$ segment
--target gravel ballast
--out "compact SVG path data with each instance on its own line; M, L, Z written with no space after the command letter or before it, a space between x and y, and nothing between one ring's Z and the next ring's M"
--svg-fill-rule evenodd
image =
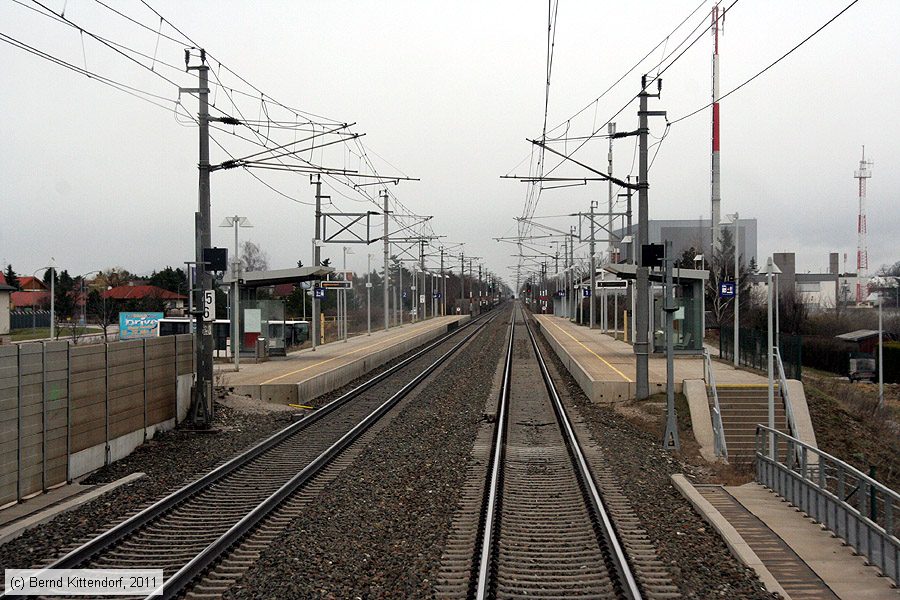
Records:
M638 428L612 409L589 401L573 378L565 370L548 344L539 336L542 350L561 397L567 407L574 407L583 418L608 465L615 472L622 490L655 545L658 557L669 567L673 581L685 598L709 599L715 598L770 599L777 596L767 592L752 570L734 559L719 536L693 509L671 484L670 475L681 472L691 478L694 468L677 460L672 454L661 449L661 440Z
M195 433L181 428L158 434L126 457L94 472L81 481L86 484L105 484L135 472L144 472L147 476L112 491L75 509L61 514L51 521L29 530L19 537L0 546L0 568L34 568L46 566L56 558L207 472L218 465L291 423L294 410L287 411L284 406L272 406L239 396L226 396L217 405L215 426L219 429L219 433ZM316 404L322 406L418 350L414 349L340 388L316 399Z
M465 468L506 336L508 310L499 317L467 345L432 379L427 382L346 470L320 494L314 506L287 528L227 595L233 598L430 598L452 514L466 475Z
M136 472L144 472L147 476L103 495L97 499L75 509L61 514L51 521L26 532L20 537L0 546L0 568L25 568L45 566L66 549L74 548L79 541L83 541L190 481L259 440L290 423L291 414L283 412L250 414L218 405L215 424L222 430L218 433L201 434L179 429L158 434L126 457L93 473L82 482L86 484L104 484Z

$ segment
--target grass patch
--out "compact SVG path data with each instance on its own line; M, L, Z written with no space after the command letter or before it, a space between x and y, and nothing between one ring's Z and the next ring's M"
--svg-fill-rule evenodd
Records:
M886 405L884 409L877 409L877 385L867 384L852 384L842 378L811 376L804 376L804 387L819 448L854 466L866 474L872 465L876 470L875 478L893 489L900 489L900 402L897 398L897 386L885 386Z
M10 334L12 341L21 341L45 339L50 337L50 327L45 328L30 328L13 330ZM102 333L102 329L94 327L79 327L75 330L79 336L87 334L97 334ZM62 339L71 338L71 330L67 328L63 329L57 328L56 334L58 339Z

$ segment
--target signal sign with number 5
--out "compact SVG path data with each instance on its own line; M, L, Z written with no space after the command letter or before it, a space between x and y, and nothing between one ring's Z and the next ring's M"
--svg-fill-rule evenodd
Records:
M216 312L215 299L215 290L204 290L203 317L203 321L210 322L214 321Z

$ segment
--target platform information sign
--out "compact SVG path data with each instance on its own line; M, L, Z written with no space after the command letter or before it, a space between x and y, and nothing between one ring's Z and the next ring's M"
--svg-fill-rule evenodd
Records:
M721 282L719 288L719 294L720 298L735 298L735 282Z

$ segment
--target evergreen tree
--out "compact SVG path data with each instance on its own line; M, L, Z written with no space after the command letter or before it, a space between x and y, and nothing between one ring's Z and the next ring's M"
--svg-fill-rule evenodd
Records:
M17 289L20 289L20 283L18 278L10 263L8 265L4 273L7 284Z
M178 294L186 295L188 286L186 272L180 268L172 269L169 265L159 272L154 271L148 281L149 284Z

